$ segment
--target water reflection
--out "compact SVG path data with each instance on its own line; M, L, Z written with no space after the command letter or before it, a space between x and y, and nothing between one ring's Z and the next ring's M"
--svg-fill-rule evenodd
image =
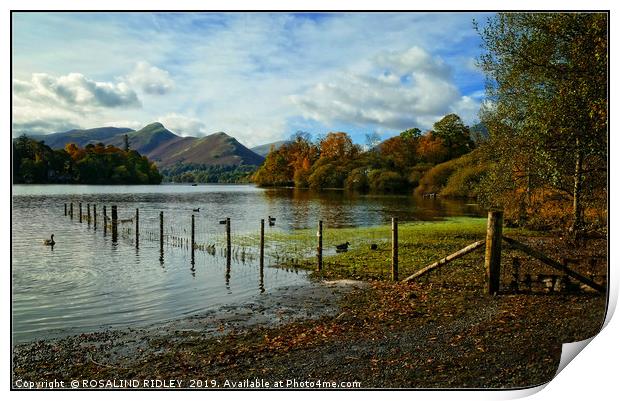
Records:
M434 220L445 217L454 216L482 216L483 213L478 206L461 201L438 198L431 199L404 195L389 195L361 194L339 190L331 190L320 192L302 189L277 188L265 190L263 194L268 206L268 213L274 216L281 216L287 227L291 229L299 229L313 227L319 219L328 222L331 227L350 227L388 224L392 217L397 217L399 221Z

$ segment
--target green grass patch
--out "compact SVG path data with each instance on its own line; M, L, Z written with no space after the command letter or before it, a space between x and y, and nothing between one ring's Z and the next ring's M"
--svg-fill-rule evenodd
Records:
M385 279L391 278L391 225L348 228L332 228L324 222L323 241L324 268L320 276L324 278ZM399 277L404 278L421 268L446 256L474 242L485 238L487 218L454 217L439 221L410 222L399 224ZM290 232L266 232L266 254L276 260L271 263L285 267L295 266L314 270L316 266L317 229L306 229ZM429 275L432 279L456 283L484 283L483 251L477 251ZM244 237L242 246L249 247L258 242L258 236L250 235ZM505 228L505 234L532 235L537 234L519 229ZM350 243L348 252L336 253L336 244ZM376 250L371 249L372 244L378 245Z

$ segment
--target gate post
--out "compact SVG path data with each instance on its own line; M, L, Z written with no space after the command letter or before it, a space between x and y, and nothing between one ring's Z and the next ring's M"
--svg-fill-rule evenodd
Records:
M503 215L503 211L489 211L488 216L486 240L485 265L487 280L487 293L490 295L494 295L499 291L500 283L501 248L502 237Z

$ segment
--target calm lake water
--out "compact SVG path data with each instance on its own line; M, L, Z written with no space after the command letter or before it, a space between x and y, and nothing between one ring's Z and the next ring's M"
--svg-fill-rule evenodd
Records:
M308 283L307 272L300 270L271 268L269 256L262 272L256 257L257 248L248 244L248 238L258 232L260 219L275 216L276 226L266 226L266 237L278 232L314 227L320 218L330 227L351 227L383 224L398 216L400 221L429 220L450 216L479 216L480 212L476 205L438 199L420 199L407 196L391 196L355 195L340 191L314 192L290 189L262 189L247 185L209 185L111 186L17 185L13 187L12 224L12 317L14 342L21 342L111 328L122 328L149 325L192 315L227 304L243 303L257 296L267 296L274 288ZM110 217L112 204L118 205L119 219L130 220L140 208L140 248L135 247L134 221L119 224L118 240L114 242L109 228L104 236L102 209L105 204ZM179 238L189 238L192 213L195 217L197 243L217 245L215 254L197 250L192 265L189 247ZM218 222L226 217L231 218L233 258L228 266L223 250L225 227ZM78 202L83 203L83 214L87 214L86 203L97 205L98 227L78 219ZM159 254L159 211L164 211L164 230L167 236L164 254ZM74 219L64 216L64 203L74 203ZM42 244L53 233L57 242L53 248Z

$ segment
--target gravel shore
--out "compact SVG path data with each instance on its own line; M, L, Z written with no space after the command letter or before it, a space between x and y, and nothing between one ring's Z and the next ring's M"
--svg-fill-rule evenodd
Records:
M552 379L559 363L562 343L581 340L597 334L604 317L606 299L604 295L589 293L563 294L512 294L486 297L481 291L433 284L411 284L338 280L330 282L316 282L309 286L281 288L268 296L259 296L247 303L152 327L101 332L18 345L13 349L13 384L18 380L94 380L131 379L141 383L147 380L177 380L182 387L190 387L199 380L226 389L225 383L236 383L235 388L255 380L273 383L278 381L356 383L362 388L509 388L538 385Z

